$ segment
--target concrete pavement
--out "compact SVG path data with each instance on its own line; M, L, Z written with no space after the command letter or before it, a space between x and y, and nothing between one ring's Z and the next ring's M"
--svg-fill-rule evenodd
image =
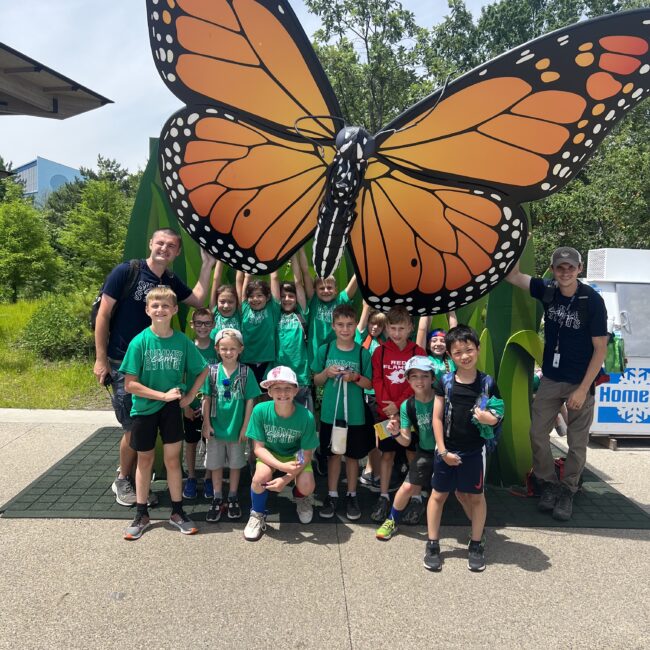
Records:
M200 535L185 537L159 521L137 542L126 543L121 536L124 521L0 519L0 648L304 648L353 649L414 648L570 648L647 648L650 643L650 531L590 529L528 529L512 527L488 530L487 571L473 575L466 569L466 528L447 527L442 534L444 566L440 574L427 573L421 563L424 547L424 530L406 530L387 543L376 542L373 528L352 524L324 525L274 524L257 544L242 539L243 523L201 524ZM0 503L7 501L99 427L116 424L110 412L19 411L0 409ZM650 450L610 450L589 449L590 468L650 512L647 479Z

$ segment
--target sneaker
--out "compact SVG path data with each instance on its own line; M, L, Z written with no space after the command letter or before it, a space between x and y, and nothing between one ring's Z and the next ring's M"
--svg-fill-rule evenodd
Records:
M294 498L296 505L297 512L299 520L303 524L308 524L312 522L313 516L313 507L310 495L304 497Z
M358 500L356 496L346 495L346 518L352 521L360 519L361 515L360 506L359 508Z
M557 520L564 521L569 521L572 515L573 494L569 488L563 485L560 490L558 498L552 512L552 517Z
M384 496L380 496L375 507L370 516L371 520L378 522L384 521L387 517L390 511L390 503L389 499Z
M266 529L266 518L264 513L258 513L252 510L251 509L250 518L244 530L244 538L249 541L255 541L259 540Z
M364 486L370 488L374 484L375 480L373 476L370 472L363 472L359 478L359 483Z
M203 495L206 500L212 500L214 497L214 489L212 479L209 478L204 480L203 491Z
M470 542L468 549L468 569L473 572L480 572L485 569L484 548L480 542Z
M197 490L197 482L196 478L188 478L185 483L184 489L182 494L183 498L190 499L196 499L198 491Z
M240 519L242 515L241 508L237 496L229 496L227 505L228 509L228 519Z
M538 510L542 512L549 512L553 511L557 500L557 490L556 485L550 482L545 482L543 486L538 505Z
M191 535L197 533L198 529L193 521L186 515L184 511L177 513L172 514L169 520L169 523L179 529L182 534Z
M411 525L416 525L419 523L425 508L423 500L416 499L412 498L410 501L403 514L401 520L404 524Z
M210 522L215 523L219 521L221 517L223 506L223 499L213 499L210 507L206 515L206 521Z
M440 571L442 567L442 560L440 554L440 549L439 542L435 541L428 541L426 545L425 555L423 560L423 564L426 569L432 571Z
M338 497L332 497L328 495L325 499L323 506L319 511L319 517L328 519L331 518L335 515L338 501Z
M384 523L376 530L376 537L378 540L387 541L391 539L393 535L397 532L397 524L393 519L389 518L384 521Z
M137 515L130 525L124 531L123 537L127 540L135 540L140 538L145 530L150 526L150 519L148 515Z
M113 493L115 494L116 502L120 505L128 507L132 506L136 504L136 494L128 478L116 478L111 487Z
M151 491L149 491L149 493L147 501L147 505L150 507L155 507L159 504L159 500L156 494Z

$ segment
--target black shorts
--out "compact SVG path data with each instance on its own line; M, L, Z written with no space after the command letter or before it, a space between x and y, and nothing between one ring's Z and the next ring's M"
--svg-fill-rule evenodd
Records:
M404 446L399 443L396 439L392 437L383 439L379 441L378 447L381 452L396 452L402 449L412 451L416 451L417 447L417 443L414 435L412 432L411 437L411 441L408 446Z
M423 450L418 448L415 456L410 463L406 480L410 484L426 488L430 487L433 473L434 461L436 452Z
M268 362L254 363L247 363L250 369L253 373L259 385L262 382L265 375L268 367L271 362L267 361ZM260 390L266 390L260 387Z
M135 451L146 452L154 449L158 433L159 431L163 444L172 444L182 441L184 436L182 411L179 405L179 401L175 400L164 404L163 408L153 414L133 417L130 445Z
M346 450L345 456L354 459L360 459L365 457L374 446L374 430L371 424L364 424L362 425L354 425L348 426ZM329 457L334 455L330 448L332 429L333 425L321 421L319 434L321 454Z
M382 421L382 419L379 415L375 394L364 394L364 400L372 416L372 422L375 423Z
M431 485L434 490L441 493L448 493L455 490L463 493L480 494L484 492L484 481L486 458L485 447L469 452L455 452L461 457L462 463L457 466L449 466L439 454L435 451L434 470Z
M189 444L194 444L200 442L202 431L203 418L199 416L193 420L183 417L184 437L185 442Z

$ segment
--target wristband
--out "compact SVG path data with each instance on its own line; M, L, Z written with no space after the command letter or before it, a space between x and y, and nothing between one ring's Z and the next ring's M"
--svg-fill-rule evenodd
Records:
M447 450L445 450L441 452L439 450L439 456L443 457L447 456L450 452Z

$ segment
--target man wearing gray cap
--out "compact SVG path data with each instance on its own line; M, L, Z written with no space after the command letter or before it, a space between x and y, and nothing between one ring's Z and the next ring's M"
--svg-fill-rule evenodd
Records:
M581 255L575 248L561 247L554 251L550 265L554 280L548 281L522 273L518 262L505 279L516 287L530 291L531 296L541 301L544 307L545 335L541 383L533 404L530 434L533 456L533 472L543 486L538 508L551 513L555 519L566 521L571 518L573 497L578 489L580 477L586 461L586 451L594 407L593 383L601 368L605 357L608 337L607 330L607 314L603 299L595 290L577 279L583 268ZM567 442L569 446L563 480L558 481L548 438L564 401L568 410Z

